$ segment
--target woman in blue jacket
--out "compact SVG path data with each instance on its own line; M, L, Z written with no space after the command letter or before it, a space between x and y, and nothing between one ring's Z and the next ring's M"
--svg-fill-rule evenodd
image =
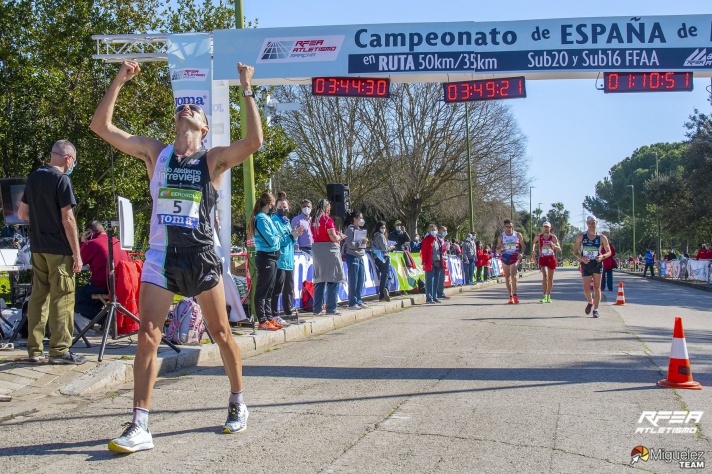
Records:
M271 320L284 327L291 325L279 316L279 297L282 296L282 306L285 317L292 314L294 286L293 281L294 255L295 243L304 230L301 226L292 229L289 217L289 205L284 192L278 192L276 206L276 214L272 216L273 222L280 234L280 254L277 264L276 280L271 299Z
M259 329L268 330L280 330L282 326L271 320L270 302L276 281L277 269L277 261L279 257L282 234L276 227L270 216L274 214L275 201L272 194L264 192L255 204L247 229L248 236L254 238L256 251L255 264L257 271L254 300L255 304L255 312L259 320ZM253 275L253 285L255 280Z

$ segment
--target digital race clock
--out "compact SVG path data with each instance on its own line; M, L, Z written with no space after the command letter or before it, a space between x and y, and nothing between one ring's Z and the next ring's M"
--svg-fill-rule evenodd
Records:
M386 98L390 97L390 80L386 78L337 77L317 77L312 79L312 94L319 96L369 97Z
M611 72L609 73L604 73L604 93L646 92L683 91L693 91L693 72L627 72L617 73Z
M444 94L446 103L470 101L489 100L516 98L526 97L525 77L517 77L468 81L447 83L443 84Z

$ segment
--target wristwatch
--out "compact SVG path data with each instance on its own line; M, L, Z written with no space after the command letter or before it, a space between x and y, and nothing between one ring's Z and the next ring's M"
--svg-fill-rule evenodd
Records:
M251 89L247 89L242 92L243 97L254 97L254 91Z

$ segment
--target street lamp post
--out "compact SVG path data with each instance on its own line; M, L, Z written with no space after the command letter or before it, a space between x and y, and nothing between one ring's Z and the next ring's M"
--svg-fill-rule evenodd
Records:
M534 186L530 186L530 200L529 204L530 204L529 208L530 232L530 246L532 246L531 252L532 251L533 253L533 230L532 226L533 222L532 209L532 194L531 190L536 187Z
M473 199L471 159L470 143L469 120L469 109L468 104L469 103L465 102L466 135L467 148L468 176L468 187L469 209L469 221L470 225L469 232L474 232L474 208Z
M661 235L661 228L659 212L658 206L656 203L655 207L657 223L657 241L658 261L662 260ZM657 179L659 175L659 155L657 151L655 151L656 165L656 169L655 171L656 175Z
M633 257L637 259L636 247L635 228L635 217L634 196L634 185L629 185L626 187L630 187L632 192L632 210L633 240L632 246L633 252Z
M514 224L514 217L513 196L513 184L512 163L512 155L510 154L509 160L510 182L510 219Z

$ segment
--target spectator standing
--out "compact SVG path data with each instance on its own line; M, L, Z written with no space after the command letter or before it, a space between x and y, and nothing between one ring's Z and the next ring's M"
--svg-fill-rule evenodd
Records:
M409 244L411 239L403 225L401 220L396 220L394 224L395 230L390 232L388 236L388 240L395 242L395 250L399 251L403 251L409 248Z
M440 273L443 271L442 266L442 247L440 242L437 237L437 226L434 224L430 224L428 230L428 234L424 237L420 254L422 264L425 274L426 304L432 304L439 303L437 292L438 283L440 278Z
M276 282L277 266L283 234L275 225L271 217L275 211L275 200L272 194L264 192L255 204L247 229L247 235L254 238L256 251L255 264L257 271L254 300L255 304L255 313L259 321L259 329L275 331L283 327L273 320L271 309L271 301Z
M481 242L477 241L475 246L476 250L476 280L479 282L486 281L488 278L488 266L490 257L488 251L484 249Z
M389 289L391 278L390 251L395 249L395 246L389 245L386 236L386 225L384 221L378 221L372 233L371 240L372 250L375 257L375 261L379 274L379 301L390 301L390 296Z
M28 362L34 363L69 364L83 364L87 359L70 351L74 326L73 316L75 283L74 274L82 270L82 261L73 209L76 203L69 175L77 165L76 150L73 144L66 140L59 140L52 146L50 164L37 169L28 176L26 187L18 211L18 217L30 223L32 242L31 264L33 269L32 290L28 307ZM49 359L43 353L43 339L48 321L51 333Z
M311 226L310 216L312 209L312 205L311 201L307 199L303 199L301 202L301 213L292 218L291 224L292 228L301 227L303 232L299 236L297 242L298 250L307 253L311 255L312 247L314 240L312 233Z
M91 221L82 235L80 246L80 252L83 263L89 265L91 273L91 281L76 289L74 311L85 318L92 320L103 308L102 302L91 297L96 294L108 294L107 272L108 264L108 236L102 224L98 221ZM122 249L118 239L112 238L114 266L123 261L132 261L128 253Z
M445 238L448 234L446 226L440 226L438 229L438 234L436 235L442 248L442 270L439 275L436 292L438 300L445 299L450 299L450 297L444 294L444 283L446 274L445 273L448 266L449 257L451 246L449 242Z
M410 251L413 253L419 253L421 250L422 243L421 242L420 235L416 233L413 240L410 244Z
M652 277L655 277L654 262L655 264L655 256L650 248L646 248L645 261L645 266L643 276L645 277L649 267L650 269Z
M361 212L355 211L347 216L350 224L346 232L346 237L344 245L346 245L345 260L347 264L348 274L348 285L349 309L354 310L360 310L366 306L361 299L366 269L364 260L366 244L368 240L366 236L362 236L357 239L355 233L366 234L362 229L365 223Z
M490 277L490 271L489 267L491 260L493 257L493 253L489 244L484 248L483 257L487 259L484 263L483 278L484 281L488 281Z
M473 282L475 267L477 264L477 251L475 241L474 243L472 234L468 234L461 247L465 278L465 284L472 284Z
M345 279L340 252L340 243L346 236L337 230L333 220L329 215L331 210L331 205L328 199L323 199L317 202L314 214L311 223L311 230L314 240L312 248L313 264L314 304L313 311L315 315L322 314L322 306L326 298L326 315L338 315L337 309L339 284Z
M613 269L617 268L618 265L617 260L613 258L616 254L614 247L609 239L610 256L606 258L602 261L603 265L603 272L601 286L602 291L607 287L608 291L613 291Z
M697 253L695 258L697 259L695 260L708 259L712 259L712 249L711 251L708 245L703 243L700 249Z
M275 284L271 299L271 311L272 321L283 327L291 325L279 316L279 297L282 296L282 306L285 317L292 314L293 308L294 280L293 276L294 262L294 251L297 238L302 235L304 230L302 226L291 227L289 217L289 205L285 192L278 192L276 204L276 214L271 217L275 226L280 233L280 245Z

